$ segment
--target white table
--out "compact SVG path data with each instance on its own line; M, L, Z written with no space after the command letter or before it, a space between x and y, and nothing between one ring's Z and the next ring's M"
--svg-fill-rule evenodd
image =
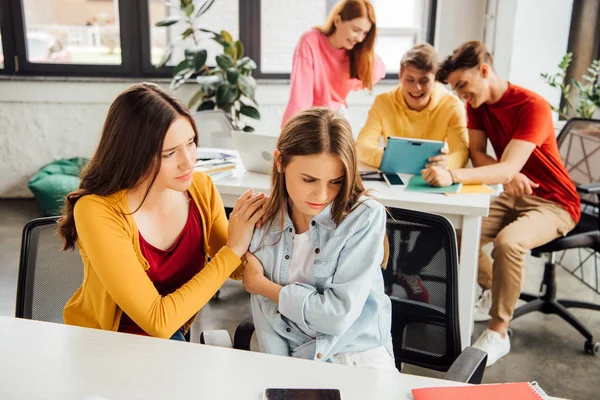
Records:
M365 187L376 191L375 195L387 206L434 213L442 215L448 218L456 229L462 229L462 240L459 252L459 275L458 279L459 303L459 319L461 335L461 343L463 348L470 345L473 325L473 310L475 298L475 294L481 224L481 218L488 215L490 197L485 195L446 196L441 194L434 194L404 191L404 186L391 187L384 182L374 181L364 181ZM215 183L226 207L232 207L239 196L251 187L256 191L269 192L270 186L270 176L246 171L241 164L232 177L220 180ZM231 150L211 149L207 148L203 150L224 152L237 155L237 151ZM410 179L410 175L400 175L405 183Z
M410 389L422 387L463 385L459 383L386 371L329 364L264 354L140 336L9 317L0 317L0 399L116 400L121 399L244 399L261 400L265 389L271 387L336 388L341 391L343 400L386 399L413 399Z

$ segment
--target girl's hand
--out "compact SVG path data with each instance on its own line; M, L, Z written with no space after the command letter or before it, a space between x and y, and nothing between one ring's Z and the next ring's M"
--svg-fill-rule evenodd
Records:
M254 193L251 189L246 192L237 200L233 210L229 217L228 237L227 246L240 258L248 249L256 223L260 220L264 213L264 205L267 197L262 193Z
M247 261L244 268L243 275L243 284L247 292L251 294L258 294L257 288L258 284L261 280L265 279L264 274L264 269L260 261L251 253L248 252L244 255Z

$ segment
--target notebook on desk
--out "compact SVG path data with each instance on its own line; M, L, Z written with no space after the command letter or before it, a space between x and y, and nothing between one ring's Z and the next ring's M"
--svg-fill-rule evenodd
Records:
M407 191L412 191L421 192L442 194L453 193L458 193L462 186L460 183L456 184L446 187L437 187L431 186L424 180L420 174L417 174L412 177L409 182L405 189Z
M515 383L489 384L484 384L468 386L436 387L415 389L411 390L416 400L479 400L483 399L490 400L504 400L508 399L531 400L543 400L548 398L547 394L542 390L536 382L517 382Z

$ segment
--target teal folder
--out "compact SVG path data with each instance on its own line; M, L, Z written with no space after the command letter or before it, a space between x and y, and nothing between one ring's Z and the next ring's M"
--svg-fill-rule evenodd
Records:
M406 191L413 191L444 194L445 193L458 193L463 184L458 183L447 187L435 187L431 186L424 180L420 174L418 175L414 175L410 180L408 184L405 188Z

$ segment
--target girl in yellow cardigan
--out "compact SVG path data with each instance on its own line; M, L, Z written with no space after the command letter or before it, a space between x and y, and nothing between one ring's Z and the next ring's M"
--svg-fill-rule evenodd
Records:
M426 42L414 47L403 56L400 69L400 84L393 90L377 96L369 112L367 121L357 138L357 149L359 161L376 168L380 166L383 153L380 143L382 137L385 143L389 136L443 141L447 142L449 150L430 160L431 165L452 168L463 168L468 160L468 135L466 125L466 112L463 103L440 84L435 82L435 75L438 65L438 57L434 48Z
M239 198L230 216L229 228L221 199L211 179L204 174L194 172L198 134L193 118L182 103L156 85L144 83L133 86L119 95L110 107L97 150L83 174L79 189L67 196L64 216L58 229L65 242L65 249L79 248L84 266L84 278L81 286L66 304L64 311L64 323L80 326L182 340L194 317L230 276L241 279L241 258L247 250L255 224L263 214L264 195L247 192Z

